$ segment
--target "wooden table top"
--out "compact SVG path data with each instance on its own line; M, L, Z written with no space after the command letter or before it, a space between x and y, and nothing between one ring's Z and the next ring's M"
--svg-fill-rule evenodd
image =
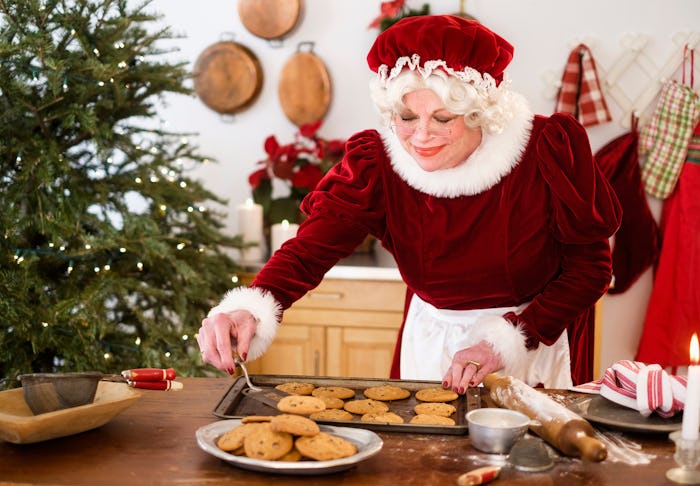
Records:
M471 446L468 435L445 435L392 432L377 432L385 443L381 452L346 471L320 476L275 475L240 469L200 450L195 438L195 430L219 420L212 412L233 381L225 378L183 378L184 390L172 392L143 390L142 397L128 409L103 426L83 433L34 444L14 444L0 441L0 484L103 485L179 484L194 485L297 485L445 485L456 484L460 474L482 466L503 463L504 456L481 453ZM613 461L611 457L600 463L589 463L562 457L551 470L541 473L527 473L504 467L499 479L489 484L498 485L673 485L665 476L666 471L676 465L673 459L674 446L666 434L617 434L626 441L622 450L645 457L646 461L631 460Z

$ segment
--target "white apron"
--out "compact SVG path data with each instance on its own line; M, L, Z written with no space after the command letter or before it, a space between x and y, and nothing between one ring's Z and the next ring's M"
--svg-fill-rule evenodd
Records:
M451 363L453 355L458 351L456 343L469 343L469 333L482 315L502 315L511 311L517 312L526 306L469 310L465 311L438 309L414 295L408 310L402 338L400 362L401 379L441 381ZM567 330L550 347L540 343L537 349L527 351L529 363L516 378L532 386L542 383L547 388L566 389L573 385L570 372L570 357Z

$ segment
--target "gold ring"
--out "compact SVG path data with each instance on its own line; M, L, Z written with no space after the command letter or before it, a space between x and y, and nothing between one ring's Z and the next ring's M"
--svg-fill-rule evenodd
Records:
M475 366L477 372L480 370L481 366L481 365L479 362L471 360L468 360L467 362L467 366L470 365L470 364Z

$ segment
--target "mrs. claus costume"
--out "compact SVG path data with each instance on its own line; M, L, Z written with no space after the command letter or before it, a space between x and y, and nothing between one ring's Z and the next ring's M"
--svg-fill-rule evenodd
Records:
M391 253L408 288L406 318L398 339L392 374L393 378L441 380L455 352L486 339L506 364L502 372L535 384L558 388L585 381L592 380L593 310L595 302L606 290L611 280L611 259L608 239L619 225L620 209L616 196L593 161L587 136L580 124L568 115L534 116L522 96L509 91L501 80L514 48L503 39L476 22L453 16L407 17L379 35L367 56L368 64L382 83L389 83L404 69L418 70L424 77L437 69L477 86L481 94L511 114L511 121L500 134L484 133L480 147L463 163L453 168L427 173L406 153L391 130L358 132L347 141L345 156L304 200L301 208L308 216L295 237L274 254L249 287L233 288L209 314L247 309L260 321L248 354L250 360L262 355L273 339L283 311L321 282L324 274L371 233Z

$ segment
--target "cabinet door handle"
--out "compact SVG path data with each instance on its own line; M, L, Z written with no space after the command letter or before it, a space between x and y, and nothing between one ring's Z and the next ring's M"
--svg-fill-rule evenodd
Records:
M309 292L308 295L309 298L323 299L334 300L341 300L345 295L341 292Z
M313 363L313 372L314 376L319 376L320 372L319 370L320 366L320 354L318 350L314 350Z

